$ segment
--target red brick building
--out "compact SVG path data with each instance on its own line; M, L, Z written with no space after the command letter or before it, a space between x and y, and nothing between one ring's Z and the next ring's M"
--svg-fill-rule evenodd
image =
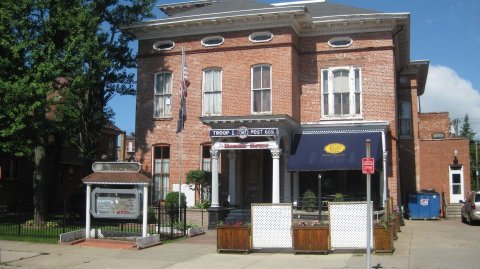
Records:
M410 13L386 13L335 4L329 1L303 1L273 5L251 1L206 0L158 6L168 16L160 19L127 26L123 30L135 34L139 41L136 128L136 159L142 163L143 172L153 177L152 201L162 199L180 183L184 182L186 172L195 169L212 169L212 209L228 204L244 208L255 202L299 202L306 189L317 190L319 174L322 179L322 196L328 197L338 193L351 200L365 200L365 181L361 169L361 158L366 156L366 138L371 140L371 154L375 159L375 172L372 177L372 196L377 206L382 207L389 196L396 205L405 204L407 193L430 187L444 192L449 184L448 168L452 161L453 148L457 149L459 164L463 164L464 189L468 189L468 141L448 138L448 117L442 117L441 126L435 126L438 121L418 112L418 98L424 91L429 61L410 61ZM189 85L186 100L187 117L184 130L177 134L176 128L180 103L179 90L182 78L182 47L185 51ZM431 134L445 132L445 139L432 139Z

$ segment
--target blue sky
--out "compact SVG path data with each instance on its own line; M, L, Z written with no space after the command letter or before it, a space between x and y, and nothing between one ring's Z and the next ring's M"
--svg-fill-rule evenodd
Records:
M330 2L390 13L407 12L411 14L411 60L430 60L430 67L425 94L420 98L422 112L449 112L451 120L458 117L461 121L468 112L472 128L477 132L477 139L480 139L480 1L476 0L358 0L326 0ZM128 133L135 131L135 96L116 96L108 103L116 113L114 120L117 126ZM272 3L285 2L281 0L256 0L260 2ZM159 1L158 4L172 3L177 1ZM161 15L156 9L155 14Z

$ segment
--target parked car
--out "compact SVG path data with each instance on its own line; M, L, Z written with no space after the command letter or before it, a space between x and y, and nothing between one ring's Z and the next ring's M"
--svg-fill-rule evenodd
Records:
M460 200L460 203L464 204L463 205L461 211L461 216L462 222L467 222L471 224L475 221L480 221L480 191L472 191L466 196L466 200L464 201Z

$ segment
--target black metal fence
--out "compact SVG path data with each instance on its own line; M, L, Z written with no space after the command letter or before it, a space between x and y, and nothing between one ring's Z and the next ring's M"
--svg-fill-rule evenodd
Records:
M85 205L71 204L66 203L54 205L45 205L45 211L42 222L34 220L34 209L32 205L19 203L14 205L0 206L0 236L54 238L59 238L60 234L85 228ZM148 208L147 224L147 233L152 234L160 234L162 239L172 239L176 237L180 237L186 235L186 207L177 208L172 206L168 208L162 205L153 205ZM113 237L137 237L142 235L143 222L142 217L138 219L125 220L113 219L101 219L91 217L92 238Z

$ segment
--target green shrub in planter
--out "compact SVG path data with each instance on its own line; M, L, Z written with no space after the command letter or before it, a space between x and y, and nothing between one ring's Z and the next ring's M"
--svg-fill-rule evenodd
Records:
M165 206L167 211L170 216L171 220L173 223L178 222L179 218L179 192L170 192L166 194L165 202ZM181 205L182 207L186 207L186 197L184 193L181 193Z
M304 193L303 196L303 200L302 209L308 212L312 212L316 206L316 202L317 198L316 196L311 190L307 189Z
M165 205L167 209L172 208L170 207L178 208L179 198L179 192L168 192L165 199ZM181 204L182 206L186 206L186 197L184 193L181 193Z

